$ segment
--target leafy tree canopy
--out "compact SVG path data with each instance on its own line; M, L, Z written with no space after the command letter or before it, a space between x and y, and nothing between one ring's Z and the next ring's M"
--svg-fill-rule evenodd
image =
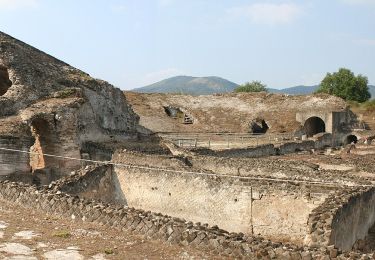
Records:
M322 81L316 93L325 93L337 96L343 98L344 100L351 101L364 102L368 100L371 96L369 92L368 83L368 78L360 74L356 76L348 69L344 68L340 68L338 72L328 73Z
M265 84L263 84L259 81L253 81L251 82L246 82L245 84L241 85L234 90L236 92L260 92L264 91L266 92L268 91Z

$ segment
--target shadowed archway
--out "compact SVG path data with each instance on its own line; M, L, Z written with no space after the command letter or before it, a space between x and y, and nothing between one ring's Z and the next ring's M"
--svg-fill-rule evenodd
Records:
M0 96L4 95L8 90L11 87L12 83L9 78L9 76L8 71L6 67L2 65L0 65Z
M349 135L347 136L346 137L344 143L345 145L353 143L357 143L358 141L358 137L354 135Z
M326 131L325 126L326 128L325 123L321 118L317 117L311 117L307 119L304 124L304 131L308 137L310 137L316 134L325 132Z

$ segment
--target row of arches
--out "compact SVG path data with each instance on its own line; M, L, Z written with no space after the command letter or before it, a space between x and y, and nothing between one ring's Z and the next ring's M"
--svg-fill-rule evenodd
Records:
M325 122L320 118L318 117L310 117L305 121L304 126L304 130L305 134L309 137L313 136L319 133L324 133L326 130ZM345 145L358 142L358 137L355 135L352 134L348 135L344 138L343 143Z

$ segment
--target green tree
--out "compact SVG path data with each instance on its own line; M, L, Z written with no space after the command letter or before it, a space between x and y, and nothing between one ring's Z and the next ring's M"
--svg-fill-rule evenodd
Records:
M322 81L316 93L325 93L337 96L343 98L344 100L351 101L364 102L368 100L371 96L369 92L368 85L368 78L360 74L356 76L348 69L344 68L340 68L338 72L328 73Z
M262 92L262 91L266 92L268 91L265 84L263 84L259 81L253 81L251 82L246 82L246 83L241 85L234 90L236 92Z

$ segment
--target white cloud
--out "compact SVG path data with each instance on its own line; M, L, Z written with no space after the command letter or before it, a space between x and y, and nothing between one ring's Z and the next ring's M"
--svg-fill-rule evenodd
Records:
M271 4L273 3L257 3L249 5L236 7L235 7L228 10L229 14L236 17L245 17L249 18L253 23L260 24L266 24L270 25L279 24L283 24L292 22L302 14L302 8L298 5L291 3Z
M356 44L370 46L375 46L375 39L358 39L354 41Z
M375 7L375 0L342 0L340 1L347 4L358 5L374 5Z
M169 68L165 69L153 72L146 74L143 80L143 83L141 84L146 85L151 84L165 79L171 77L181 75L185 74L184 73L183 71L175 68Z
M26 8L35 7L37 4L37 0L0 0L0 11L6 9L13 9Z

